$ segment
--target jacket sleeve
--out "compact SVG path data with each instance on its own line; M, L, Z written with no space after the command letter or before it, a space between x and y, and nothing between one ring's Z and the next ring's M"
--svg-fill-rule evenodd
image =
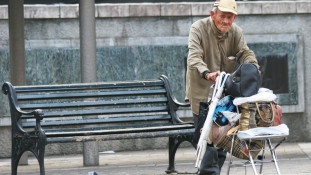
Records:
M247 63L251 63L253 64L259 69L258 61L257 60L255 55L253 51L249 49L246 42L243 33L242 35L242 31L240 31L238 35L237 42L238 40L237 46L238 44L238 51L236 55L238 59L239 64L247 62Z
M201 76L202 76L203 72L205 71L209 71L206 64L203 60L203 49L201 44L202 36L201 32L197 28L192 25L190 29L188 44L189 53L188 54L187 64L189 69L196 69Z

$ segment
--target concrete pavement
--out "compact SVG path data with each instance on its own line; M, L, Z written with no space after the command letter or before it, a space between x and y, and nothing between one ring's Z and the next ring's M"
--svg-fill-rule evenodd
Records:
M45 163L46 175L87 175L91 172L95 172L99 175L164 175L168 165L168 149L159 149L155 150L130 151L122 152L107 151L100 154L100 166L83 167L83 155L47 156L45 158ZM278 158L278 164L282 175L311 175L311 143L282 143L276 150ZM176 169L180 172L177 174L194 174L197 170L194 166L196 158L194 148L179 148L176 155ZM29 157L29 165L19 166L18 170L18 174L23 175L34 175L39 174L39 167L37 161L34 157ZM230 175L252 175L254 170L249 166L247 167L231 167ZM12 160L8 158L6 159L0 159L0 175L7 175L11 174L10 161ZM277 174L273 163L265 163L263 169L263 175L272 175ZM227 159L223 168L221 175L225 175L227 170L228 164L229 154L227 154ZM233 158L233 164L244 162L241 159ZM268 152L266 152L266 158L270 157Z

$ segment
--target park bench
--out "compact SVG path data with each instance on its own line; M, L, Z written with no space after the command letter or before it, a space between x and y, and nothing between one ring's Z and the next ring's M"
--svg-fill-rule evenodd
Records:
M194 130L194 124L191 122L184 122L178 118L176 111L180 107L189 107L189 103L181 103L176 100L172 93L167 77L162 75L159 79L154 80L92 83L49 85L14 86L8 82L4 83L2 87L2 92L8 96L11 114L12 128L12 153L11 162L12 174L16 175L19 159L25 151L30 151L35 155L39 163L41 175L45 174L44 165L45 144L54 143L81 142L146 138L163 137L168 137L169 164L166 173L176 172L174 165L175 163L175 154L180 144L184 141L189 141L195 148L195 144L191 141Z

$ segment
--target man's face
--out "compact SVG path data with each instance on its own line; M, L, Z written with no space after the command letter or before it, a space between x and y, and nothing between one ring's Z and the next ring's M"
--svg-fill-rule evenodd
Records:
M236 16L235 14L228 12L223 12L219 10L216 11L218 12L211 11L211 13L210 13L215 25L217 28L219 30L223 32L228 32L230 29L234 20L235 20Z

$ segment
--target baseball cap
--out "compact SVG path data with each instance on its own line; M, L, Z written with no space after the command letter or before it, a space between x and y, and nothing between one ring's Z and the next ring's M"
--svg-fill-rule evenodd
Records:
M237 5L235 1L236 0L216 0L214 4L214 7L218 7L219 10L225 12L230 12L237 15Z

